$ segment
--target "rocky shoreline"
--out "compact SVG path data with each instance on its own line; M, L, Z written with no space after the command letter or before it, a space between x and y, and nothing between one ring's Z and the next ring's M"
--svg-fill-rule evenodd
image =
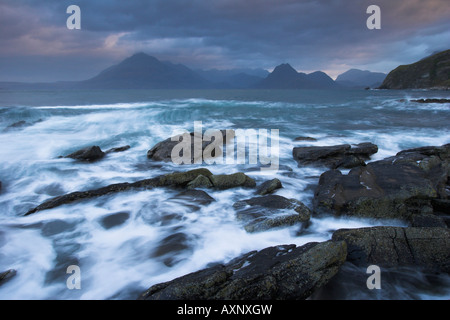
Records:
M377 146L368 142L353 146L347 145L316 147L298 147L293 149L293 156L300 166L317 166L330 169L322 174L314 195L312 210L295 200L273 195L267 195L240 201L234 204L238 219L254 219L244 226L247 232L258 232L275 227L307 222L311 216L329 215L367 217L379 219L401 219L410 227L392 227L386 226L352 229L341 229L334 232L331 240L320 243L309 243L300 247L285 244L245 254L227 263L204 269L164 283L153 285L138 298L146 300L171 299L198 300L203 299L211 300L220 299L307 299L336 275L343 264L348 263L365 268L374 264L382 268L393 268L410 267L427 272L448 274L450 270L450 233L448 227L450 220L450 144L437 147L425 147L401 151L396 156L365 164L378 150ZM276 210L289 208L299 214L276 216ZM338 168L351 169L345 176ZM277 182L271 193L281 187L281 182ZM275 185L274 181L266 181L264 185Z
M336 230L329 241L308 243L302 246L284 244L246 253L225 264L218 264L167 282L153 285L137 298L146 300L171 299L198 300L209 299L306 299L323 287L336 275L346 262L365 268L372 264L388 268L410 267L435 273L450 273L450 144L405 150L383 160L371 161L370 157L378 151L378 147L370 142L360 144L316 147L294 147L293 156L299 166L316 166L324 169L314 193L312 209L296 199L288 199L275 193L284 186L279 179L268 180L258 185L256 181L242 172L225 175L215 175L205 168L171 173L143 180L110 185L97 189L70 193L50 199L29 210L23 215L29 215L60 206L119 192L157 188L169 188L179 190L177 197L194 199L199 206L216 201L208 194L208 190L222 190L236 188L254 189L254 197L238 201L229 209L235 211L236 218L247 232L263 232L269 229L297 225L303 230L307 230L311 217L332 216L343 216L382 219L397 219L405 222L409 227L394 227L384 226L365 228ZM82 162L100 161L107 153L127 151L129 146L114 148L104 152L97 146L92 146L66 156ZM149 161L166 161L173 142L168 139L154 146L148 153ZM0 285L16 275L15 269L0 273ZM339 169L350 169L346 175Z

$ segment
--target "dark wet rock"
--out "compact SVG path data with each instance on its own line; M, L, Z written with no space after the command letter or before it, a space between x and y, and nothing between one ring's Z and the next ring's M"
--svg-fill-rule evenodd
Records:
M25 127L30 125L30 124L23 120L16 122L6 127L3 131L6 132L21 129Z
M414 227L434 227L447 228L447 225L444 219L434 214L416 214L411 216L411 226Z
M434 212L435 216L436 215L444 221L448 228L449 226L450 228L450 199L433 199L431 202Z
M149 300L233 300L306 299L316 290L324 285L336 274L346 258L347 251L345 242L338 242L329 241L321 243L309 243L300 247L293 245L281 245L247 253L235 259L224 265L221 264L186 275L171 281L154 285L141 295L138 299Z
M273 193L276 190L282 188L282 184L280 180L276 178L273 179L268 181L266 181L259 186L255 193L262 196L265 195Z
M351 168L365 165L365 160L369 160L371 155L378 151L378 146L368 142L366 143L362 143L352 146L348 144L332 146L330 146L297 147L293 149L293 156L299 166L324 166L331 169L344 168Z
M147 157L150 159L157 161L161 161L168 162L172 161L171 156L172 149L180 142L178 140L174 141L173 142L170 138L158 143L147 152Z
M369 142L364 142L366 143L360 143L352 146L350 150L348 152L349 155L354 155L360 157L361 157L365 160L369 160L371 155L372 155L378 152L378 146L374 144Z
M435 212L440 212L450 214L450 199L433 199L432 201L432 205Z
M406 228L396 227L369 227L371 228L347 229L338 230L332 235L332 240L337 241L344 241L347 243L348 253L347 260L358 266L367 266L373 264L384 267L416 266L432 272L450 272L450 230L446 228L422 228L410 227Z
M160 187L185 188L189 183L197 178L201 175L209 178L212 182L214 177L218 187L222 189L238 187L254 187L256 183L249 177L242 173L238 173L230 175L218 176L213 176L209 169L201 168L185 172L178 172L162 175L154 178L141 180L131 183L126 182L110 185L97 189L71 193L52 198L34 208L29 210L25 215L29 215L39 211L51 209L63 205L72 203L80 200L89 199L125 191L144 189L150 189Z
M315 138L309 137L305 137L302 136L294 138L294 141L305 141L314 142L318 140Z
M17 273L17 271L13 269L8 270L3 272L0 272L0 286L4 284L13 278Z
M429 214L434 212L433 201L437 199L448 199L449 167L450 144L440 147L426 147L407 150L400 152L395 156L383 160L372 162L364 167L353 168L346 176L337 170L330 170L321 175L313 200L314 212L321 214L348 215L365 217L409 219L415 214Z
M236 202L233 206L237 210L236 219L246 222L244 227L247 232L259 232L274 228L290 226L299 223L306 223L310 220L311 212L303 203L294 199L288 199L284 197L276 195L266 195Z
M92 147L87 147L65 156L65 158L70 158L81 161L93 162L102 159L105 155L105 153L101 150L99 146L90 146Z
M129 145L125 145L127 146L118 147L109 149L106 151L105 150L105 154L114 153L123 152L131 148Z
M0 193L2 190L2 182L0 180Z
M187 184L187 189L205 188L209 188L213 187L213 185L211 181L208 177L201 175L199 175L199 176Z
M197 163L199 161L203 158L203 153L207 147L214 148L215 146L219 147L223 150L225 145L229 139L234 139L235 135L234 130L220 130L222 136L223 144L218 144L212 137L211 141L202 141L203 136L202 134L191 132L189 135L190 139L191 151L191 164ZM179 141L183 141L183 135L178 135L173 137L172 137L158 143L147 152L147 156L148 158L156 161L171 162L172 160L171 156L173 148L181 142ZM197 156L195 151L194 153L194 144L197 139L201 145L201 154ZM212 152L211 155L216 156L214 152Z
M220 189L226 189L238 187L242 187L251 188L256 186L255 180L240 172L228 175L213 175L209 177L214 187Z
M7 128L19 128L23 127L27 125L27 122L23 120L16 122L8 126Z
M123 225L130 217L130 213L128 212L117 212L119 213L114 213L110 215L101 218L99 222L101 222L100 223L104 229L109 229Z
M4 132L19 130L24 128L27 127L31 126L35 124L43 121L42 119L38 119L38 120L32 122L28 122L24 120L21 120L14 123L6 127L3 131Z
M202 175L206 177L210 177L213 175L212 174L209 170L204 168L199 168L201 169L196 169L185 172L177 172L169 174L167 174L161 177L161 183L164 184L168 185L185 186L190 182L194 180L200 175Z

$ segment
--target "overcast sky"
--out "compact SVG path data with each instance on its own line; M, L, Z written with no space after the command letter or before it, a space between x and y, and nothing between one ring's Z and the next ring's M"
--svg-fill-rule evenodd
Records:
M289 63L300 72L310 72L321 70L333 77L351 68L383 72L388 72L397 66L414 62L434 52L450 48L450 0L67 0L0 0L0 81L38 81L81 80L93 77L105 68L120 61L136 52L145 52L159 59L184 64L191 68L208 68L228 69L238 67L264 68L270 70L282 63ZM73 4L81 7L81 30L70 30L66 27L67 7ZM370 15L366 13L367 7L374 4L381 8L381 30L369 30L365 25Z

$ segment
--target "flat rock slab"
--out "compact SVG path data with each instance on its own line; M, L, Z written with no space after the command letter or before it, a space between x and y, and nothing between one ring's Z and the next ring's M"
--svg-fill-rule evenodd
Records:
M305 223L309 221L311 216L311 212L308 207L301 202L294 199L288 199L284 197L276 195L267 195L265 196L252 198L236 202L233 206L237 212L236 216L238 220L244 221L246 223L244 227L247 232L257 232L264 231L269 229L290 226L299 223Z
M405 228L397 227L369 227L371 228L343 229L335 231L332 237L332 240L347 242L348 252L347 260L358 266L367 266L373 264L385 267L389 267L410 266L421 267L428 271L450 273L450 230L446 228L421 228L409 227Z
M378 146L369 142L361 143L353 146L348 144L328 146L297 147L293 149L293 157L297 162L299 166L323 166L331 169L344 168L351 168L363 165L365 165L364 161L370 159L370 156L378 151Z
M138 299L147 300L256 300L279 299L306 299L316 290L326 284L338 271L340 267L345 261L347 253L345 241L328 241L320 243L309 243L300 247L293 245L283 245L267 248L260 251L253 251L239 257L224 265L218 265L195 272L167 282L154 285L141 295Z

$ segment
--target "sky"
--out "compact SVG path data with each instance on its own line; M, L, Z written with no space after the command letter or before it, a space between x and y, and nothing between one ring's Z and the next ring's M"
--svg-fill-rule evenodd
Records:
M94 76L104 69L119 62L137 52L144 52L161 60L184 64L192 69L205 69L260 68L269 70L282 63L289 63L300 72L324 71L333 78L351 68L387 73L399 65L412 63L435 52L450 49L450 4L448 0L0 0L0 81L40 82L85 80ZM366 12L369 5L378 5L381 10L381 29L368 30L366 22L371 15ZM71 4L81 8L81 29L68 30L66 22L70 15L66 11Z

